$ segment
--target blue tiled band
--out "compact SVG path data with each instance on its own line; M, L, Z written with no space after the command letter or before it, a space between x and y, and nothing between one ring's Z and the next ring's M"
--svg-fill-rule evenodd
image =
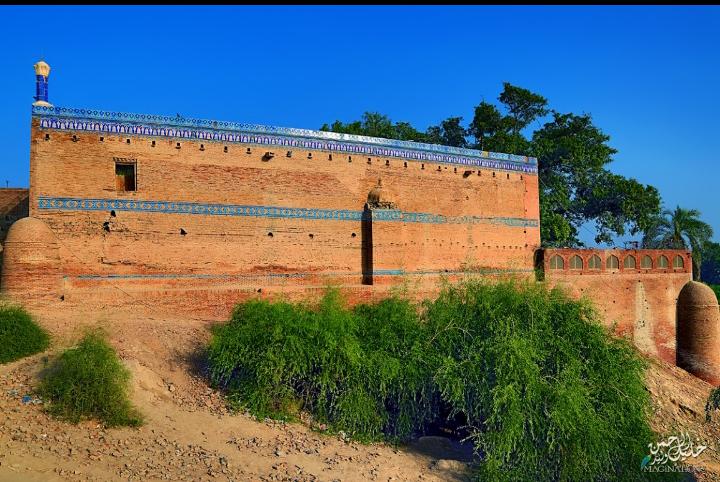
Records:
M119 199L94 199L40 196L38 200L38 208L42 210L91 211L107 211L111 210L176 214L278 218L286 218L353 221L361 221L365 215L363 211L319 209L288 207L248 205L235 205L166 201L155 201ZM441 224L502 224L515 227L538 227L538 221L532 219L501 217L461 216L455 217L426 213L406 212L398 210L372 210L372 221Z

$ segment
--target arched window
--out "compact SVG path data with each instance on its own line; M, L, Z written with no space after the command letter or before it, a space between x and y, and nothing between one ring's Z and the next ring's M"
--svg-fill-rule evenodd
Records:
M669 261L667 257L663 255L661 255L658 259L658 266L661 268L668 268L669 264Z
M583 262L582 258L578 255L575 255L571 258L570 263L570 269L578 270L583 269Z
M607 260L606 265L608 269L618 269L619 267L619 260L617 256L612 255L607 258Z
M551 258L550 263L550 268L553 269L564 269L564 261L562 257L558 255L556 255Z
M651 269L653 266L652 260L650 256L646 255L642 257L641 264L641 268L646 269Z
M684 268L684 261L682 257L683 256L677 255L674 257L673 266L675 268Z
M596 270L602 269L601 268L601 259L598 255L593 255L589 260L589 269Z
M628 255L624 260L624 268L627 268L632 269L636 268L636 260L634 256L630 255Z

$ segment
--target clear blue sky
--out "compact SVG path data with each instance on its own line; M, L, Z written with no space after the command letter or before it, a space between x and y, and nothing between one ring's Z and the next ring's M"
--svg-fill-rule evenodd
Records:
M175 115L318 129L324 122L356 120L365 111L381 111L397 121L408 121L422 129L452 115L471 119L473 107L483 99L495 101L505 80L544 95L558 112L590 113L619 151L610 169L658 188L667 207L698 208L720 238L720 209L717 202L720 186L717 175L720 99L720 7L380 7L41 7L0 7L0 91L4 97L0 107L1 184L28 186L30 107L34 93L33 63L42 55L51 66L50 101L56 105L131 112Z

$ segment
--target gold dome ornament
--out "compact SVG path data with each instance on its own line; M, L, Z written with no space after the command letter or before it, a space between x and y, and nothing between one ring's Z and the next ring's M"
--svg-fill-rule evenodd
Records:
M48 80L51 68L47 63L41 60L34 64L34 68L36 76L36 91L34 106L38 106L53 107L48 101Z

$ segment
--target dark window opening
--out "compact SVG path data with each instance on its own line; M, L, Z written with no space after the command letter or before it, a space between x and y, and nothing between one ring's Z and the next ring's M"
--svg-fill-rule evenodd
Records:
M111 210L110 215L112 217L116 217L116 212L113 210Z
M130 140L128 137L126 140L127 145L128 144L130 144Z
M156 146L156 142L154 139L151 143L151 147L155 147Z
M117 191L136 191L136 164L117 163L115 164L116 186Z
M182 227L180 230L180 234L183 235L183 236L187 234L187 233Z

